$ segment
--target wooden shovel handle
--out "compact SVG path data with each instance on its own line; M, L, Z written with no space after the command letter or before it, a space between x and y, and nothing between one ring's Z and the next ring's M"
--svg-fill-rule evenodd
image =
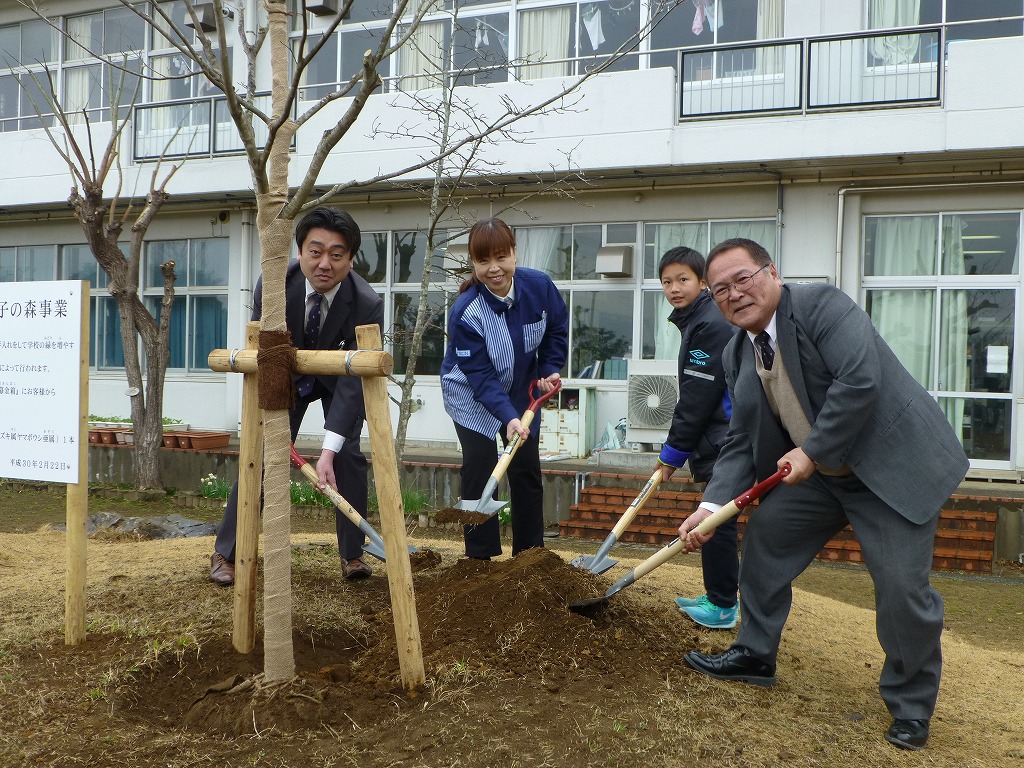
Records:
M291 449L291 461L314 487L330 500L353 524L359 526L363 518L341 494L329 486L322 487L316 469L303 458L292 444Z
M787 464L776 472L747 491L726 504L703 520L693 530L702 535L707 535L724 522L734 516L760 496L775 486L791 472L792 466ZM684 546L684 540L677 538L635 568L633 572L634 580L639 579L680 552Z
M657 489L663 477L662 469L660 467L654 471L648 482L626 510L620 519L613 528L612 532L617 539L621 536L622 532L629 526L636 515L643 507L653 492Z
M531 382L529 391L530 403L520 420L524 429L528 431L541 405L548 400L561 389L562 383L560 379L553 381L553 389L536 398L532 396L539 382L535 380ZM522 441L518 432L509 442L490 477L499 482L504 475L514 455Z

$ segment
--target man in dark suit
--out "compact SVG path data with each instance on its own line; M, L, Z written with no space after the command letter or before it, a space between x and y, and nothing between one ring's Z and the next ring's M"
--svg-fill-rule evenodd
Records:
M743 536L740 582L742 624L734 644L721 654L689 653L684 658L692 667L713 678L773 686L779 643L792 601L792 583L828 541L849 522L858 539L875 588L878 639L885 653L879 691L893 719L884 739L903 749L921 749L927 740L941 675L942 599L929 583L936 527L941 506L964 477L969 465L960 443L934 398L910 375L874 329L867 314L847 295L827 284L784 286L768 253L757 243L739 238L716 245L707 259L706 280L726 319L739 328L722 356L734 408L729 432L700 507L679 528L688 550L699 548L709 538L690 531L712 511L788 462L793 472L763 498L751 516Z
M383 322L383 299L352 269L361 241L360 228L348 213L328 207L318 207L306 215L296 227L296 240L299 250L299 258L288 265L286 280L286 322L296 349L356 349L356 326ZM321 482L334 487L365 518L368 496L368 462L360 450L359 439L365 415L361 379L356 376L296 376L296 402L290 413L291 438L294 442L308 405L320 399L325 419L325 439L316 467ZM237 482L231 492L217 535L210 573L210 580L221 586L233 585L237 510ZM340 511L335 510L337 534L343 574L348 579L366 578L372 571L362 558L363 534ZM252 320L260 319L262 304L262 277L255 289Z

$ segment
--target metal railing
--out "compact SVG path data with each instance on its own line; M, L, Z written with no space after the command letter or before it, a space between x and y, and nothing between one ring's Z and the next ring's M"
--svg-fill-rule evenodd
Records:
M758 113L804 112L851 107L872 107L941 104L941 69L938 52L945 49L945 29L939 26L774 41L758 44L740 44L680 50L677 58L679 119Z
M153 160L162 157L183 157L204 156L208 157L242 153L244 149L240 136L228 112L226 97L218 96L138 105L134 107L133 158L137 161ZM258 145L264 145L268 135L267 127L254 118L253 128ZM269 93L255 96L256 107L266 112L270 109L271 101Z

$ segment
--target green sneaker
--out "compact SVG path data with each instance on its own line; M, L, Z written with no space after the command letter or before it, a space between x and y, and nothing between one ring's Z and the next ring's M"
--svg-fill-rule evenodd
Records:
M697 604L693 606L680 606L680 610L699 625L712 629L732 629L737 625L738 607L724 608L717 606L708 599L706 595L701 595L697 600Z
M678 597L674 601L678 608L682 611L686 608L691 608L697 606L702 599L707 599L706 594L695 598Z

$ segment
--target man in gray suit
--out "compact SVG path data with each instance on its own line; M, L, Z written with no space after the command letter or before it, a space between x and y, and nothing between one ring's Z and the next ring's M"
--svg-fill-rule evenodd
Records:
M743 537L740 582L742 624L733 646L718 655L692 651L684 657L690 666L713 678L773 686L779 643L792 601L792 583L833 535L849 523L857 537L875 588L878 639L885 653L879 689L893 720L884 739L901 748L915 750L926 745L941 674L942 598L928 583L939 509L966 474L969 464L959 441L935 400L906 370L873 327L867 314L848 296L828 284L784 286L766 249L751 240L733 239L715 246L707 260L706 281L725 318L739 328L722 357L733 407L729 433L700 506L679 528L688 550L699 549L709 538L690 531L711 512L788 462L793 469L780 486L764 496L750 518Z

